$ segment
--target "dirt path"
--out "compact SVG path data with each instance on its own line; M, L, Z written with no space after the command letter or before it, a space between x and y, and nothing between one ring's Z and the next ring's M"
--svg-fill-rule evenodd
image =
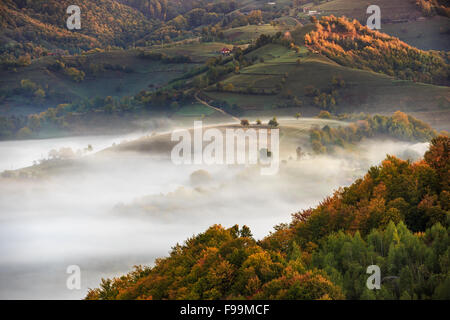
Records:
M238 118L230 114L219 108L212 106L198 97L198 92L196 92L194 96L196 100L202 104L219 112L227 116L228 116L237 121L240 123L241 120Z

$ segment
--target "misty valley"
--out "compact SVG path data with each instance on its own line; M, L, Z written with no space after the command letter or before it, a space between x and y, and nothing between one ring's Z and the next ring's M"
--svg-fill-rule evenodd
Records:
M100 305L92 300L147 300L145 307L163 310L168 319L199 312L212 318L222 317L218 310L251 313L261 309L270 318L300 307L301 303L275 300L450 300L450 9L448 0L311 0L76 0L1 0L0 5L0 300L91 300L84 305ZM163 300L177 300L172 309Z
M255 237L261 239L278 223L289 220L291 214L316 205L337 188L351 184L354 179L364 174L371 166L378 165L387 153L416 160L427 148L427 143L408 143L391 140L370 140L359 144L357 152L347 154L315 155L305 142L303 155L297 160L296 143L306 138L308 127L320 120L308 119L280 121L282 125L280 147L281 161L279 175L263 176L255 165L175 165L170 159L167 147L156 141L144 151L134 144L146 145L148 139L157 139L158 134L132 134L121 137L100 136L24 141L17 148L31 150L39 147L35 154L47 154L55 148L92 146L95 151L78 157L48 160L14 172L15 178L4 174L0 182L1 216L2 297L32 298L36 296L53 299L70 298L81 298L104 277L118 276L136 265L152 265L155 259L166 255L169 248L214 224L230 227L236 224L249 226ZM82 289L70 291L66 289L66 268L70 265L79 265L82 271ZM18 164L29 159L20 159L20 150L15 150L2 141L0 151L15 154ZM174 144L164 132L161 139L168 145ZM5 163L4 167L16 166L15 162ZM289 131L289 126L301 128L294 131ZM283 130L284 122L288 128Z

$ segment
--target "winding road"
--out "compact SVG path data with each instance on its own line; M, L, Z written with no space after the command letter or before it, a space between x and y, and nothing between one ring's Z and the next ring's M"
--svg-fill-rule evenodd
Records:
M222 109L212 106L205 101L199 98L198 96L198 92L196 92L194 96L196 100L202 104L219 112L227 116L228 116L237 121L240 123L241 120L238 118L226 112Z

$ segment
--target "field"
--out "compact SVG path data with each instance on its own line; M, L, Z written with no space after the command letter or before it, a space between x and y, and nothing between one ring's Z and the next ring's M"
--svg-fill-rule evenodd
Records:
M256 39L263 34L268 35L273 35L277 33L286 29L285 27L275 26L268 24L265 25L251 25L233 28L225 30L224 33L226 40L230 42L245 42L252 41Z
M56 57L45 57L35 61L28 67L21 68L18 72L6 71L1 71L0 87L5 91L11 91L21 87L21 80L27 79L42 86L50 98L45 104L34 103L28 99L15 95L7 99L6 103L2 105L1 114L26 114L45 110L52 104L57 104L86 98L103 97L109 96L118 97L133 95L144 89L162 86L171 80L180 76L194 65L172 64L163 64L159 62L149 61L138 58L135 51L118 51L114 52L96 53L81 57L87 66L91 63L106 63L131 68L132 72L106 70L95 76L87 74L84 81L77 83L61 72L52 72L47 68L56 62ZM62 57L66 61L74 61L76 57Z
M419 113L424 120L436 124L436 114L429 111L448 111L450 98L450 90L446 87L442 87L399 80L382 74L343 67L321 56L313 54L297 54L286 48L278 45L270 44L250 53L264 59L264 62L260 62L241 70L239 74L232 74L223 81L224 85L231 83L234 88L234 92L216 92L211 87L207 94L213 99L226 101L231 105L236 104L244 110L244 116L277 114L279 115L294 114L299 111L303 114L309 116L315 115L321 110L313 105L312 98L307 96L304 88L311 85L323 92L331 86L333 76L342 78L346 84L345 88L339 90L341 100L337 107L337 112L344 112L391 113L397 110ZM276 105L287 101L283 96L288 93L294 95L303 102L303 106L296 108L280 108ZM278 94L266 95L271 89L283 82L283 78L285 83ZM256 94L244 93L238 90L244 90L251 86ZM299 58L301 63L296 63Z
M439 50L450 51L450 20L446 18L437 16L431 18L419 21L411 21L403 23L389 24L383 24L381 31L397 37L407 43L420 49L427 50Z
M76 172L82 168L86 159L106 157L116 157L121 158L130 152L137 152L152 155L158 155L169 156L174 146L177 142L171 140L171 133L162 133L159 134L143 136L134 140L124 140L116 145L99 150L95 153L84 158L53 161L45 161L39 164L7 172L15 176L23 174L44 177L69 172ZM294 153L297 146L301 145L304 151L311 152L309 130L313 127L322 127L326 125L333 127L344 126L348 124L342 121L313 118L302 118L298 120L294 119L279 119L280 139L280 155L282 159L286 159ZM222 133L226 129L239 129L243 127L238 124L233 124L222 122L210 123L204 122L204 129L209 128L218 128ZM260 126L253 125L249 127L256 130L269 128L264 124ZM192 128L192 121L185 121L186 128ZM189 130L192 135L192 129Z
M312 118L302 118L298 120L292 119L280 119L280 156L285 159L294 152L296 147L300 144L306 151L310 151L309 130L313 127L322 127L326 125L333 127L344 126L348 123L340 121ZM178 143L175 141L171 141L171 134L162 134L143 137L133 141L123 143L103 150L98 153L99 156L119 156L129 152L136 152L154 154L169 155L173 148ZM216 128L223 132L227 129L240 129L243 127L238 124L225 124L219 125L215 124L207 127L210 128ZM262 126L253 125L249 127L258 131L260 129L267 129L268 127L263 124ZM25 170L32 170L39 169L39 167L32 167ZM192 127L192 121L189 126ZM190 129L191 134L194 132Z
M316 116L321 109L313 103L313 98L305 93L305 87L312 86L323 92L329 91L333 76L341 77L347 85L339 91L340 99L335 112L347 112L390 113L397 110L414 113L420 118L442 129L446 129L442 114L450 108L450 93L448 88L397 80L386 75L343 67L322 56L313 53L301 46L299 53L277 44L269 44L251 52L247 56L254 64L222 78L223 85L232 84L232 90L217 91L214 83L204 91L213 100L227 101L230 106L237 105L241 110L239 116L249 118L279 116L291 116L299 111L306 116ZM20 88L22 80L28 79L42 86L47 96L45 103L31 100L20 94L14 94L3 101L0 108L0 115L39 113L58 104L90 98L111 96L117 98L134 95L143 90L157 90L166 86L171 81L204 64L209 58L219 56L222 48L240 44L254 40L262 34L272 34L289 29L298 44L301 38L312 29L311 25L293 30L291 26L275 26L267 25L251 25L225 30L226 41L201 43L198 37L169 44L145 48L146 51L162 52L168 56L185 55L192 59L193 63L170 64L139 58L137 50L117 50L87 54L82 56L46 57L34 60L32 64L17 71L1 71L0 84L2 92L11 92ZM383 24L383 31L405 38L411 43L423 48L445 48L450 44L439 38L443 31L442 26L448 19L436 17L423 21L412 20L405 23ZM77 83L61 72L50 71L49 68L59 58L69 63L81 60L84 65L103 63L127 68L132 71L104 70L95 75L87 73L84 81ZM320 4L315 8L329 14L353 16L365 15L366 1L361 1L361 8L346 0L335 0ZM389 1L374 1L389 14L383 17L386 21L405 18L404 14L409 13L408 20L417 18L409 0L393 3ZM222 117L216 111L203 105L196 104L184 106L172 116L176 117ZM301 106L288 105L294 96L302 102ZM291 17L284 17L288 25L294 24L296 20ZM249 7L257 3L248 0Z
M143 90L155 90L166 85L170 81L181 76L190 70L202 64L209 58L218 55L220 50L228 44L222 43L195 43L180 44L152 50L163 52L169 55L186 55L192 58L193 63L177 64L167 64L157 61L146 60L138 57L138 50L120 50L94 53L76 57L44 57L33 61L31 65L21 68L17 72L11 71L0 71L0 86L2 92L12 92L21 87L21 80L27 79L42 86L49 99L44 103L37 103L20 95L13 95L7 98L0 108L0 115L11 114L29 114L43 111L50 107L62 103L88 98L112 96L119 98L126 96L132 96ZM103 70L94 76L88 73L83 81L77 83L61 72L55 72L48 70L49 66L53 65L59 58L67 63L81 61L87 66L101 63L130 68L131 72L112 70Z
M415 19L421 16L421 13L415 3L415 0L398 0L394 1L388 0L335 0L324 2L318 5L306 5L307 7L311 7L311 10L317 10L326 15L345 16L357 19L365 22L368 16L366 13L367 8L371 5L378 5L381 9L381 15L383 20L388 21L403 19Z
M173 55L185 55L190 57L194 62L199 63L203 63L210 58L217 56L224 47L234 47L228 43L218 42L208 42L204 43L196 42L195 42L185 44L181 43L176 45L165 46L164 48L151 49L151 51L162 52L170 56Z
M197 103L196 104L188 105L184 106L179 110L175 113L175 115L182 116L194 117L205 116L209 116L215 113L216 113L216 111L203 105L204 104Z
M289 0L284 0L272 1L275 2L275 5L271 5L267 4L271 1L251 0L242 0L240 1L242 6L243 7L239 10L247 12L251 10L259 9L263 7L268 6L274 7L277 9L285 8L291 5L293 1Z

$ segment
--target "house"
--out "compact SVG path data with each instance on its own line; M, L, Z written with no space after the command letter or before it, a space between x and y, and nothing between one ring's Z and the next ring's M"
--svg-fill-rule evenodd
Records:
M302 9L303 13L308 15L310 16L320 14L320 12L316 10L311 10L311 8L309 7L303 7Z
M227 56L231 54L231 50L228 48L224 47L221 51L221 54Z

